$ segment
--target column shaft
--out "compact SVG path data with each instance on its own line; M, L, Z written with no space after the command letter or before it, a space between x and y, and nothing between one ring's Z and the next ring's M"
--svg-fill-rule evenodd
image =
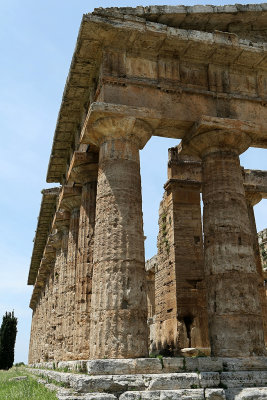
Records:
M37 318L38 316L35 308L32 313L31 331L30 338L29 350L28 361L29 365L33 363L37 362L36 351L36 343L37 339L36 335L37 325Z
M76 284L75 307L75 335L74 352L73 357L76 359L89 359L90 343L90 320L91 302L92 284L93 262L93 253L94 233L96 198L96 177L92 182L88 182L83 185L82 191L80 213L79 223L78 246L76 273Z
M249 220L251 229L253 246L254 255L255 259L256 267L258 275L258 284L259 294L262 312L264 331L265 343L267 343L267 302L264 284L264 280L262 263L261 258L257 231L254 212L253 206L249 200L247 200L247 204Z
M56 261L56 259L55 259L51 269L49 277L48 292L48 310L49 320L47 336L48 352L48 361L53 361L54 359L54 314L55 316L54 305L55 301L53 296L54 290L55 274L54 270Z
M56 316L57 314L57 322L56 333L55 340L56 338L55 351L55 358L58 362L63 359L64 351L64 339L65 341L64 332L63 322L65 319L65 303L66 301L65 292L67 276L67 263L68 243L68 239L69 233L67 228L62 231L62 243L60 253L60 260L58 280L58 294L57 311Z
M63 351L62 360L69 360L74 359L74 353L73 355L74 347L74 343L76 339L75 330L75 302L76 280L76 262L78 246L78 239L79 219L80 209L74 208L71 213L68 240L68 247L66 267L66 276L63 295L64 305L63 330L64 341L63 343L64 347Z
M242 177L238 153L233 150L216 150L206 153L203 157L203 185L205 252L205 271L207 283L209 326L212 355L221 356L246 356L263 354L264 344L262 318L257 283L258 275L256 270L252 244L251 231L249 222Z
M100 147L99 167L97 193L95 234L93 259L94 263L92 294L91 329L90 340L90 358L132 358L147 356L147 314L146 281L144 261L144 240L142 215L141 185L138 146L130 140L124 139L107 139Z

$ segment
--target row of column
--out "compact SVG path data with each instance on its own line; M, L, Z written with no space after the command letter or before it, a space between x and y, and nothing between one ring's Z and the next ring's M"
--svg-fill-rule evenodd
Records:
M258 285L259 279L253 249L253 240L239 159L239 154L246 150L252 141L248 132L250 128L238 121L226 120L221 120L217 118L204 119L196 126L183 142L184 153L200 156L202 163L203 228L204 232L204 273L207 291L207 304L210 342L212 355L223 356L248 356L265 354L263 323Z
M139 158L139 148L144 145L143 134L123 138L117 137L118 128L127 129L126 125L114 127L116 134L106 137L100 138L99 166L98 171L90 164L74 167L75 183L82 185L81 206L77 208L77 201L73 201L74 196L67 196L61 203L61 213L70 217L61 220L57 218L56 231L51 239L51 245L56 249L55 258L50 267L50 274L41 293L33 315L29 362L56 360L99 358L115 358L140 357L148 355L147 336L147 310L143 223L142 218L141 184Z
M148 355L147 336L147 310L144 250L139 152L152 133L144 122L131 118L119 118L107 117L97 122L91 134L92 141L100 147L97 185L88 169L76 171L82 185L81 209L69 209L71 221L68 236L60 226L61 246L57 247L54 266L36 310L47 309L45 304L50 301L50 316L52 324L47 328L56 360L74 358L120 358L143 357ZM204 273L207 289L209 338L213 355L221 356L256 355L265 354L263 326L258 287L258 277L253 250L251 233L239 159L239 154L249 146L249 137L240 130L203 128L203 125L184 140L184 148L202 158L204 217ZM65 338L65 331L70 331L73 324L77 328ZM79 213L79 229L77 234L78 220ZM53 285L48 284L50 278ZM75 300L73 305L75 287Z
M155 314L153 320L150 348L152 352L168 355L179 355L181 348L195 347L206 352L210 346L208 335L208 321L206 291L204 272L204 254L203 250L200 196L202 179L201 162L194 158L181 155L177 147L169 150L168 177L169 179L165 186L165 191L159 212L159 225L157 266L155 276ZM254 254L257 270L257 282L264 325L265 340L267 344L266 313L267 300L265 292L262 267L253 207L262 197L261 193L253 192L250 190L245 192Z

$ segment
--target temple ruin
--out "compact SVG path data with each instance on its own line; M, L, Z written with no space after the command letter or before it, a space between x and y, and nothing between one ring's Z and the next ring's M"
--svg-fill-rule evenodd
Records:
M266 254L266 232L259 233L259 245L253 207L267 195L267 171L248 170L240 166L239 156L250 147L267 148L267 4L256 5L210 6L159 6L128 8L97 9L83 17L58 117L47 174L47 182L59 184L53 189L44 189L34 244L28 280L33 289L30 305L33 311L29 356L29 365L38 366L90 360L86 370L94 375L93 360L101 360L106 366L102 374L119 369L122 373L159 373L151 368L160 360L148 359L149 354L164 356L162 370L178 375L190 367L171 367L171 357L178 362L194 348L194 355L206 355L212 366L195 367L201 372L219 370L218 363L238 371L260 370L266 381L259 383L253 374L253 384L262 387L267 383L267 360L266 355L267 327L266 274L262 267ZM139 152L153 136L177 139L177 146L169 149L168 178L159 211L158 254L145 263ZM199 397L165 397L164 393L151 395L133 394L107 398L134 399L233 399L221 385L216 397L207 397L209 383L192 383L188 387L199 391ZM171 390L174 386L165 384L162 389ZM115 360L112 367L103 360ZM201 201L203 205L203 219L201 213Z

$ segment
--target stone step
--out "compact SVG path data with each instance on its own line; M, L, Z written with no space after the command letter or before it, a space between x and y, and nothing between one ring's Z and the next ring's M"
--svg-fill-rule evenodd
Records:
M57 396L58 400L115 400L119 399L115 396L111 394L103 393L90 393L82 395L77 394L67 395L58 393Z
M267 371L237 371L233 372L222 372L220 375L221 384L228 388L245 387L262 387L266 386L267 388Z
M117 396L105 393L94 393L71 395L61 394L57 394L58 400L267 400L267 388L253 387L255 388L234 388L225 390L221 388L203 389L188 389L172 390L150 391L129 391Z
M218 372L184 373L156 374L117 375L106 375L90 376L86 374L74 374L47 370L31 369L32 373L52 380L60 382L72 388L77 392L81 393L96 392L121 393L134 390L141 391L170 390L213 387L217 387L220 383L220 376Z
M232 358L212 357L174 357L172 358L164 357L162 358L123 359L82 360L74 361L49 362L33 364L32 367L53 369L57 368L65 371L87 372L91 375L107 375L140 374L172 373L177 372L190 372L201 371L205 372L210 371L256 371L267 370L267 357Z
M225 390L226 398L226 400L267 400L267 387L254 387L252 388L233 388Z
M203 400L207 399L212 400L212 399L217 400L226 400L225 395L223 389L207 389L212 391L213 397L210 397L210 392L206 398L204 389L181 389L179 390L172 390L150 391L140 391L134 392L132 391L126 392L119 397L119 400Z
M40 376L45 377L49 380L61 382L67 386L72 388L79 393L102 392L111 393L121 393L129 391L146 391L169 390L187 389L208 388L216 388L220 387L228 389L233 388L267 387L267 371L248 371L226 372L202 372L196 373L191 372L162 374L143 374L121 375L105 375L91 376L87 374L77 374L54 371L34 369L29 369L32 373Z
M34 375L35 376L32 376L36 378L38 383L41 383L46 386L47 389L56 393L56 396L58 400L89 400L93 399L104 400L117 400L117 397L112 394L104 393L93 393L83 394L75 392L72 388L61 387L56 385L52 383L48 383L47 380L38 378Z

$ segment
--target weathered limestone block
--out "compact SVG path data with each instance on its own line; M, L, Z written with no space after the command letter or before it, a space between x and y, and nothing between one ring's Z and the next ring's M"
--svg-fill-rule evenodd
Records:
M205 399L210 400L226 400L225 393L224 389L205 389Z
M169 373L171 374L159 375L155 375L151 377L151 380L148 387L148 390L174 390L186 388L191 388L192 384L193 385L198 388L199 384L199 378L197 373L175 373L173 374Z
M70 377L70 383L73 388L79 392L83 393L95 391L96 392L121 393L127 390L146 390L147 383L143 375L125 375L93 376L84 376L78 375Z
M242 123L238 121L204 117L201 121L187 136L183 141L183 148L186 153L201 155L202 161L204 214L203 219L204 229L205 273L207 288L208 302L209 329L211 348L211 354L215 356L242 356L261 355L265 353L262 316L258 288L258 275L256 267L252 243L252 238L245 197L242 175L239 160L239 154L246 150L251 142L249 134L251 128L249 124Z
M160 400L164 399L169 400L205 400L204 393L204 389L179 389L177 390L167 390L153 391L145 392L147 391L126 392L122 394L119 398L121 400Z
M99 119L90 130L90 135L92 142L100 145L98 181L97 190L95 234L93 258L94 265L92 289L92 301L90 343L90 358L94 359L103 358L135 358L147 355L147 312L146 283L144 253L144 240L142 216L141 185L139 159L139 151L150 137L149 127L138 120L125 118L110 118Z
M218 358L218 360L221 360L223 364L223 368L219 368L224 370L225 371L251 371L255 370L256 371L267 370L267 358L265 357L243 357L241 358Z
M267 371L236 371L234 372L222 372L221 375L221 382L229 388L242 387L265 386L267 381Z
M218 387L218 386L220 383L220 374L217 372L213 372L209 371L211 372L200 372L199 374L199 378L200 386L203 388L214 387Z
M91 375L111 375L120 374L118 375L127 374L141 374L145 373L147 374L162 373L162 366L161 361L157 358L147 358L139 359L121 359L99 360L89 360L87 363L87 372Z
M227 400L266 400L267 398L267 388L255 387L253 388L243 388L245 389L239 388L235 388L227 390L226 389Z
M87 370L87 366L86 368L87 361L83 360L72 360L68 361L61 361L57 363L57 368L60 369L67 369L70 371L82 372L86 372Z

